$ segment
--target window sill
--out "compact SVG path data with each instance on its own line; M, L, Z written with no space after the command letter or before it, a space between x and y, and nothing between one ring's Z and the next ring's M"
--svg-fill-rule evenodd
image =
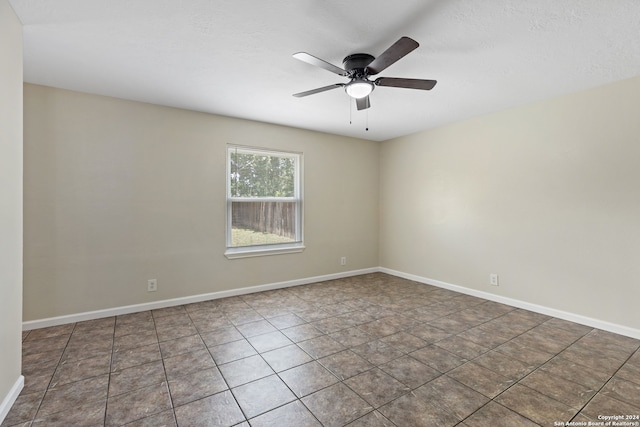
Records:
M228 248L224 254L227 259L236 259L254 257L276 255L294 253L299 253L304 251L305 247L301 242L296 244L286 245L280 245L276 247L270 246L256 246L248 248Z

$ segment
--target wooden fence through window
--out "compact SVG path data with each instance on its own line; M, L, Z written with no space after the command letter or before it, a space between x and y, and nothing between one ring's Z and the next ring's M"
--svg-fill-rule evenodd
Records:
M289 238L295 241L295 216L296 202L271 202L257 201L255 202L232 202L232 227L248 229L258 232L268 233Z

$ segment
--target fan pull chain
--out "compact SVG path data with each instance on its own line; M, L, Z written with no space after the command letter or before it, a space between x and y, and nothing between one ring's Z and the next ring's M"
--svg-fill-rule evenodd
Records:
M350 116L349 120L350 126L352 123L352 101L351 97L348 97L349 107L349 118Z
M348 98L349 106L349 124L352 125L353 107L354 102L351 97ZM369 131L369 124L368 126L369 118L369 113L368 115L369 110L367 109L365 112L365 117L366 121L365 126L365 131Z

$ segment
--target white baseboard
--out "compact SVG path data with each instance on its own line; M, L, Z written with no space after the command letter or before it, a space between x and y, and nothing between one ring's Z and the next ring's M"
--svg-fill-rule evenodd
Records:
M426 284L493 301L585 325L637 339L640 339L640 330L626 326L612 323L602 320L576 314L490 293L477 290L382 267L363 269L261 285L178 298L112 308L23 322L23 330L29 330L107 317L204 301L240 295L313 283L371 273L380 272Z
M386 268L380 267L378 271L388 274L426 284L473 296L493 301L558 318L614 333L637 339L640 339L640 330L622 325L616 324L602 320L580 315L519 300L501 296L448 283Z
M24 376L20 375L12 387L9 392L2 401L0 405L0 424L2 424L10 410L13 405L18 397L24 386Z
M234 296L301 285L337 279L359 275L378 272L379 268L375 267L373 268L363 269L305 278L229 290L171 299L131 305L48 318L23 322L22 330L29 330L77 322L97 319L101 318L181 305Z

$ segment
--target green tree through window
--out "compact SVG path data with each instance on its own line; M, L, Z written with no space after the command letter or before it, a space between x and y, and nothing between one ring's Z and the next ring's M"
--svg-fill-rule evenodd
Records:
M230 161L232 193L232 197L295 197L295 158L283 157L266 154L254 154L239 152L235 150L231 152Z

